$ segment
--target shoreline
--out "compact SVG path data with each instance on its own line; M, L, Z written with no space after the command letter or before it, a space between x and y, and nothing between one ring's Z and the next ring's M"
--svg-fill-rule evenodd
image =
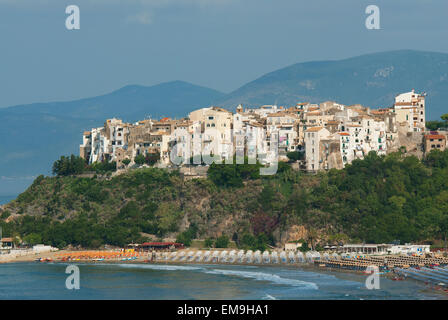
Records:
M266 263L252 263L248 264L240 263L205 262L187 261L171 261L161 260L149 261L149 254L145 255L141 255L132 260L110 259L99 261L91 259L61 260L60 256L65 254L76 253L76 251L66 250L52 252L38 253L16 257L4 261L0 261L0 265L14 263L28 263L32 262L39 263L64 264L74 264L79 263L89 265L138 264L145 265L174 265L183 266L194 265L217 266L224 266L245 267L249 266L260 267L285 268L293 270L298 269L306 271L324 274L330 274L335 276L340 275L353 275L366 277L370 275L360 270L355 270L327 267L322 267L313 263L308 262L300 263L281 263L283 262L264 264ZM411 281L426 286L422 291L430 293L437 293L441 299L447 299L448 292L442 287L437 287L426 282L410 278L405 278L401 281ZM393 270L390 272L380 274L381 277L391 280L397 275ZM40 258L41 259L51 258L51 261L35 261Z

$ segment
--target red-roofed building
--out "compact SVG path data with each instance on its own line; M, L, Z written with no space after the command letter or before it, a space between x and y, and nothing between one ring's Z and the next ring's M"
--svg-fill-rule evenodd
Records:
M140 247L144 250L155 250L174 249L180 249L184 247L184 244L180 243L170 242L146 242L140 245Z
M447 143L447 139L445 135L440 134L437 132L431 132L431 134L428 134L424 136L424 143L425 153L429 153L432 150L437 149L443 152L446 148Z

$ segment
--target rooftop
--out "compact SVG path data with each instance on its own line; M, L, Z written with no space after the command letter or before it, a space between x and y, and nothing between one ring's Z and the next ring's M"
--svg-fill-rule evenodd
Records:
M304 132L317 132L323 129L323 127L313 127L308 129Z
M432 139L445 139L447 138L443 135L437 134L428 134L430 135L425 135L425 139L427 140Z

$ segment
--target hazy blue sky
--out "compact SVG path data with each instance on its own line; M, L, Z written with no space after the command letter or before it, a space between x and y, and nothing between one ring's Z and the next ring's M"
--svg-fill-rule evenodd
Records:
M365 53L397 49L413 49L448 52L448 1L444 0L337 0L137 0L0 0L0 107L25 103L75 99L106 93L128 84L150 85L172 80L183 80L228 92L265 73L298 62L313 60L345 58ZM72 31L65 30L65 6L77 4L81 11L81 29ZM381 30L366 30L365 25L365 8L370 4L378 5L381 10Z

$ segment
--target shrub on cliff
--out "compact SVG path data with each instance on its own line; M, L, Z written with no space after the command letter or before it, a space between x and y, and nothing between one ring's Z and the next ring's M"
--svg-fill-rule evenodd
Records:
M83 173L86 167L86 162L82 157L76 156L72 154L72 155L68 157L62 155L59 160L56 160L53 164L52 170L53 174L60 176L64 176L78 174Z

